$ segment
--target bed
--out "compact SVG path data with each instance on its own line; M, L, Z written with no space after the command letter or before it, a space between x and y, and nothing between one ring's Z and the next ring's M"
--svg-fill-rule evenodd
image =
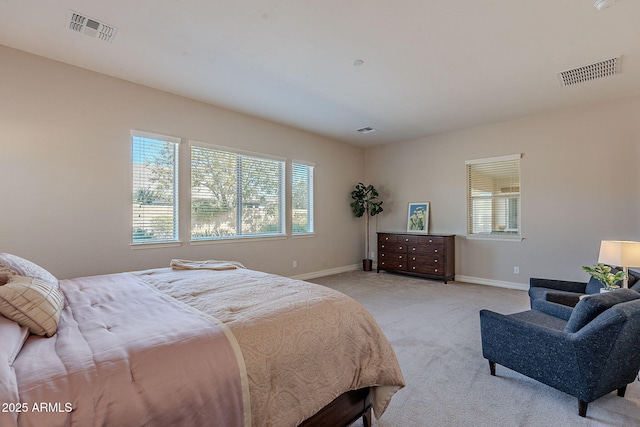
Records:
M0 367L0 426L63 426L80 425L157 426L196 425L235 426L346 426L362 416L365 427L383 414L394 394L405 385L394 351L369 312L352 299L336 291L310 283L247 269L237 262L173 260L170 267L57 281L50 273L29 261L7 254L0 254ZM39 294L44 301L34 316L33 302Z

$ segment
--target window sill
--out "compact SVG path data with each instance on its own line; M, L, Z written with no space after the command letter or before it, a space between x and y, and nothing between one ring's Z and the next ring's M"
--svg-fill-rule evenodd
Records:
M139 243L130 243L131 250L149 249L169 247L178 247L182 245L182 241L173 241L169 242L161 242Z
M317 236L314 234L316 233L299 233L295 234L292 234L292 236L290 236L294 239L303 238L309 238Z
M282 240L287 238L287 236L283 234L277 235L263 235L241 236L222 237L207 239L191 240L189 245L204 245L226 243L236 243L256 241L275 240Z
M521 236L511 236L489 235L467 235L466 238L468 240L475 240L498 241L521 242L525 238Z

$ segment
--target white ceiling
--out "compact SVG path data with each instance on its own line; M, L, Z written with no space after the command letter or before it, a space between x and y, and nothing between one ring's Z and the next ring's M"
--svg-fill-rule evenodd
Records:
M573 106L640 94L640 0L619 0L610 8L597 11L592 0L397 0L52 0L0 0L0 44L52 59L363 146L406 140ZM622 74L562 88L557 72L622 55ZM111 44L70 30L65 26L70 9L119 29ZM368 125L379 131L364 135L354 131ZM359 58L365 64L353 66Z

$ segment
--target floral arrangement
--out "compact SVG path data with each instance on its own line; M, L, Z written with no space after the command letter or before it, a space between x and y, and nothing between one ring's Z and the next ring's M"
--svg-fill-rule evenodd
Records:
M624 271L619 271L614 274L611 272L613 268L602 263L597 264L593 267L585 266L581 267L592 276L603 284L603 289L610 290L616 289L620 287L616 283L624 279L625 275Z

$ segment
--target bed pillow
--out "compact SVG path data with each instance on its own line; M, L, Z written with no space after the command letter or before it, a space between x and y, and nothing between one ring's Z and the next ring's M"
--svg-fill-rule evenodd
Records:
M32 262L12 254L4 253L0 253L0 285L4 285L10 281L11 277L16 275L34 277L51 283L58 286L58 279L45 269Z
M61 291L55 285L37 278L22 276L13 276L10 282L0 287L0 313L7 318L27 327L31 333L50 337L56 333L60 315L64 305L64 297Z
M20 399L17 386L17 381L12 364L21 349L29 334L28 329L0 315L0 403L19 403ZM0 409L0 425L17 426L17 412L5 412Z
M0 363L9 362L7 363L12 364L21 349L29 334L28 328L17 323L3 316L0 316L0 342L3 344L0 347Z

